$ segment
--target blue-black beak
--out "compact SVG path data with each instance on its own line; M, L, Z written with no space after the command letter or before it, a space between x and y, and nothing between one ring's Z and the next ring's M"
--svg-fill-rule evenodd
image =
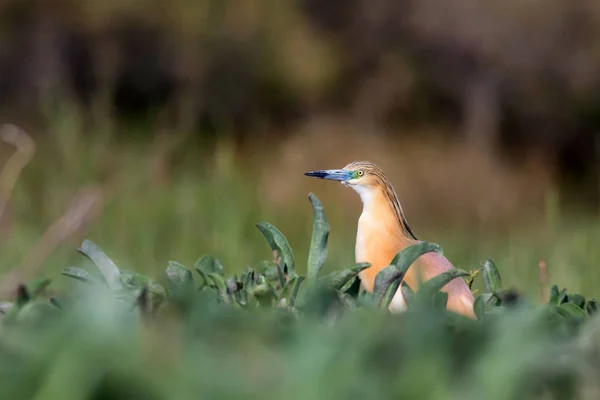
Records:
M342 169L335 169L333 170L320 170L308 172L307 171L304 175L311 177L314 177L322 179L341 181L346 181L351 179L352 175L351 171L346 170Z

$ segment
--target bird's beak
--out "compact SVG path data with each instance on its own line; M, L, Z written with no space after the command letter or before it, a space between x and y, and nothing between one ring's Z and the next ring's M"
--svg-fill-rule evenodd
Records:
M308 172L307 171L304 175L311 177L315 177L323 179L341 181L346 181L351 179L352 175L351 171L346 170L342 169L335 169L333 170L320 170Z

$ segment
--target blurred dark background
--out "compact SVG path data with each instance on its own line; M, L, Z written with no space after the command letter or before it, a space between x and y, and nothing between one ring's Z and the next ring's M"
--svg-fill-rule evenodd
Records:
M259 130L288 128L317 113L350 112L387 129L435 122L451 125L470 142L509 151L534 148L557 162L561 171L582 183L593 198L598 196L597 160L600 48L599 7L591 2L554 0L542 3L534 1L485 2L458 0L450 3L437 0L413 1L370 0L334 1L170 1L43 1L4 1L1 8L0 99L4 113L18 112L29 119L40 112L40 102L69 96L85 113L104 92L104 107L121 120L145 118L167 108L171 122L202 135L214 135L227 127L242 141Z
M556 258L556 269L575 276L562 227L552 222L565 216L577 220L577 239L588 265L597 261L596 240L600 193L600 2L576 0L523 1L415 0L196 0L5 0L0 3L0 121L19 125L35 139L38 148L31 164L25 168L3 218L6 242L13 244L8 260L14 265L43 229L61 213L77 188L90 182L112 185L113 194L89 235L137 264L162 266L165 258L191 258L203 252L215 253L238 267L265 249L247 243L261 243L252 224L265 219L276 223L302 246L309 240L310 214L305 197L309 190L322 197L333 222L333 259L351 262L355 224L360 208L356 197L341 188L302 179L308 169L341 167L353 159L371 159L384 167L396 185L408 217L428 239L455 247L448 252L470 266L485 254L515 262L514 237L516 231L541 242L534 252L531 242L520 242L532 266L527 279L517 270L507 278L514 284L535 279L537 258ZM487 233L494 236L495 248L480 243ZM584 278L569 280L577 289ZM336 201L348 206L333 210Z

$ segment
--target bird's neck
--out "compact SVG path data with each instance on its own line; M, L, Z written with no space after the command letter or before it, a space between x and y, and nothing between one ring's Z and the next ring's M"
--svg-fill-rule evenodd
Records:
M363 206L361 217L362 221L369 222L369 225L377 225L382 234L386 232L401 239L414 239L400 208L398 200L393 193L386 193L381 187L366 187L358 186L353 188L360 196ZM361 228L359 223L359 230Z
M363 210L359 219L355 247L355 262L369 262L372 266L360 272L361 283L368 292L373 290L375 278L379 271L389 265L395 255L401 250L416 242L409 235L408 231L402 224L402 219L397 217L394 205L390 203L385 191L375 188L355 188L361 198L363 205Z

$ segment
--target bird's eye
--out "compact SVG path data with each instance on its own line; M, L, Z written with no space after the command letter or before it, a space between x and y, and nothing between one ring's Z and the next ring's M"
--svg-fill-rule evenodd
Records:
M364 171L363 170L359 170L358 172L357 170L357 176L359 176L359 177L364 175Z

